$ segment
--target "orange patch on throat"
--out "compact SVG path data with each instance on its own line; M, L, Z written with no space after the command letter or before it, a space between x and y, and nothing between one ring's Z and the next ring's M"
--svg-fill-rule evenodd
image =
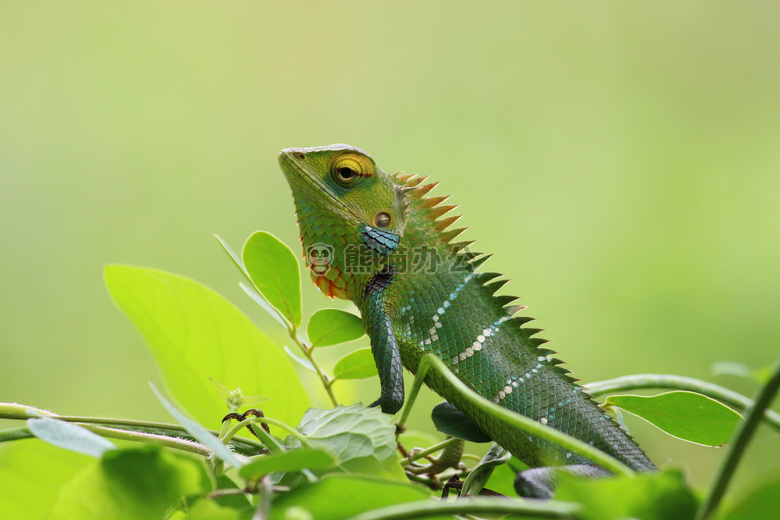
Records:
M311 278L314 283L324 294L332 299L337 298L344 299L348 299L345 288L345 281L339 272L337 277L333 280L328 279L326 276L317 273L313 270L310 269Z

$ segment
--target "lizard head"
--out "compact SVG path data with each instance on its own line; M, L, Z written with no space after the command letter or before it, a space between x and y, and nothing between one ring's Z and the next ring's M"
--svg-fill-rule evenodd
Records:
M346 297L345 288L351 277L346 271L344 258L350 248L368 245L380 257L388 254L397 247L405 227L406 217L403 189L378 167L370 156L360 149L341 144L324 147L284 149L279 156L280 166L288 181L294 198L300 234L307 262L316 284L329 296ZM320 255L329 252L327 267L317 261ZM311 257L312 248L321 248L316 257Z

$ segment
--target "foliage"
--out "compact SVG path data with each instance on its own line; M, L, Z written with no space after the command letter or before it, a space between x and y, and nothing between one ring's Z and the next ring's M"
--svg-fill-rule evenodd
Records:
M609 410L619 409L639 415L670 434L691 442L718 446L732 439L731 461L723 467L702 505L677 470L637 476L592 448L551 429L493 405L463 387L461 391L487 414L506 414L520 435L528 431L600 462L622 476L599 480L562 478L555 500L539 503L491 497L465 498L479 493L513 495L512 480L520 465L495 444L478 464L465 465L464 440L490 441L448 404L437 405L432 417L439 430L453 437L443 442L402 430L426 370L436 370L442 378L454 377L436 358L425 358L398 425L376 408L340 404L331 389L336 381L376 376L371 349L359 348L339 359L329 374L314 356L318 349L358 339L364 334L359 317L331 308L314 313L303 330L299 267L291 250L269 233L257 232L248 239L239 257L221 238L220 242L246 279L243 290L282 325L301 354L277 346L226 299L192 280L156 270L116 265L105 268L105 280L112 298L142 334L161 371L169 398L152 389L178 424L63 416L19 404L0 404L0 418L27 420L27 427L0 432L0 442L36 437L36 441L9 442L0 449L1 509L14 518L88 519L92 518L249 519L318 519L451 518L455 515L511 515L515 517L598 519L703 519L718 514L721 520L768 518L774 513L778 480L760 485L725 512L716 510L731 473L780 381L778 369L762 378L766 384L756 404L701 381L696 392L690 391L690 380L679 380L676 387L688 389L651 396L612 395L604 405ZM332 409L314 409L295 370L295 363L316 374L334 405ZM431 499L446 478L451 480L443 493L457 490L465 499L438 501ZM749 405L745 420L720 400L738 408ZM238 437L247 427L258 438ZM262 402L262 412L247 408Z

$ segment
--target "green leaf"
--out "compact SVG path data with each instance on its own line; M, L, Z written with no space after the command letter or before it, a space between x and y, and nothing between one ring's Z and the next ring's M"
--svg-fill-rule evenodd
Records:
M721 403L701 394L685 391L674 391L651 396L622 395L610 396L606 401L605 406L615 406L644 419L671 435L690 442L710 446L720 446L729 441L736 426L741 419L739 414Z
M340 405L332 410L311 409L307 411L297 428L308 440L311 445L325 450L335 455L342 468L348 471L379 475L406 480L396 454L395 427L391 416L384 414L377 408L366 408L360 405L345 406ZM290 436L287 442L295 446L300 442Z
M185 429L189 433L199 442L207 447L213 452L215 456L222 460L227 464L235 468L239 468L244 465L239 461L235 454L216 437L206 429L196 422L188 418L174 406L150 383L150 385L156 396L168 411Z
M260 456L253 461L242 468L239 473L244 478L254 478L274 472L299 471L302 469L325 469L333 466L335 462L334 457L322 449L314 450L302 448L275 455Z
M390 505L426 499L430 497L430 492L420 486L411 486L407 483L380 480L367 476L329 475L317 483L298 487L285 494L275 497L269 520L287 520L285 513L287 509L296 506L310 513L312 518L319 520L342 520L366 511Z
M294 254L290 248L273 235L263 231L257 231L250 236L244 245L242 256L244 266L256 288L268 302L281 312L297 329L301 323L301 283L299 271L299 265Z
M84 469L62 488L49 518L53 520L85 520L109 518L113 520L136 520L142 518L162 518L168 509L179 502L183 496L204 493L210 486L207 474L201 462L185 455L180 455L154 446L148 445L140 448L107 451L101 460Z
M561 471L555 497L558 500L580 503L583 507L576 516L585 520L614 520L632 518L647 520L690 520L694 517L697 506L697 500L678 471L674 470L662 473L650 474L640 474L635 477L617 477L601 479L576 478Z
M278 346L271 341L243 314L225 299L210 289L187 278L157 270L111 264L105 270L106 284L115 303L130 319L143 335L161 371L167 390L180 407L188 411L202 424L218 429L227 407L206 376L211 376L229 387L240 387L249 395L265 395L273 398L262 406L266 415L293 425L311 404L291 362Z
M33 434L38 438L56 446L94 457L101 457L105 451L116 449L115 445L110 441L78 425L48 417L28 419L27 424Z
M775 475L774 479L764 482L750 490L748 494L742 498L724 514L718 517L721 520L750 520L769 519L776 518L778 513L778 496L780 496L780 475Z
M328 308L319 310L310 317L307 327L307 334L313 348L318 346L324 347L356 340L363 336L365 332L361 318L353 314L341 310Z
M354 351L341 358L336 364L334 368L334 379L362 379L372 377L378 374L373 355L370 348L362 348Z
M29 439L22 442L8 443L0 446L0 508L3 518L13 519L42 520L46 519L57 498L60 489L81 470L95 462L94 458L81 454L59 448L36 439Z
M431 418L437 430L448 435L469 441L479 443L491 442L492 440L481 428L453 405L446 401L436 404L431 413Z

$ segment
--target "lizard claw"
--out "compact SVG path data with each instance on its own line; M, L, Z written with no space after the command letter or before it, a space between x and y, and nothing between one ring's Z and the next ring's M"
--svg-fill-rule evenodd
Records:
M382 412L390 415L394 415L402 408L403 404L403 398L399 399L388 398L384 397L381 397L368 406L373 407L379 406Z

